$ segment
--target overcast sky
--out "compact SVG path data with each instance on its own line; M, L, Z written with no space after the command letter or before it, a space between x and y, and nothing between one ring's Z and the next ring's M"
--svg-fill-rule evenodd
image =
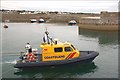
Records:
M102 11L117 12L118 12L118 4L119 0L60 0L62 1L58 0L44 0L42 1L38 0L40 1L36 0L20 0L22 1L18 0L1 0L1 9L10 9L15 10L13 9L18 10L33 10L37 11L35 10L44 11L55 11L70 12L78 12L89 13L87 12L92 13L100 13Z

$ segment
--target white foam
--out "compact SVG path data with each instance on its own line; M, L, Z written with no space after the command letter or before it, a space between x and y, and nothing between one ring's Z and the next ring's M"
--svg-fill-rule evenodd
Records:
M13 61L7 61L4 63L16 64L18 62L15 60Z

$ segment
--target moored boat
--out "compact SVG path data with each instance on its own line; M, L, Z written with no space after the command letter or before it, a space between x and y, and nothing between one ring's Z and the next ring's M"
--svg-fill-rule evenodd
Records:
M8 26L6 25L2 26L5 28L8 28Z
M40 23L44 23L45 21L45 20L41 18L37 21Z
M68 23L68 25L76 25L77 22L74 20L70 20Z
M30 19L30 22L33 23L37 22L37 20L35 19Z
M40 44L41 49L42 47L42 52L41 54L37 52L40 52L36 49L33 49L31 53L28 53L26 56L26 52L21 53L20 60L18 60L14 67L17 68L21 68L36 67L44 67L53 66L64 65L77 63L79 64L91 62L99 55L99 53L95 51L78 51L77 48L74 47L71 43L67 42L61 43L56 40L53 40L53 39L49 37L49 34L47 30L45 33L45 36L43 38L43 43Z

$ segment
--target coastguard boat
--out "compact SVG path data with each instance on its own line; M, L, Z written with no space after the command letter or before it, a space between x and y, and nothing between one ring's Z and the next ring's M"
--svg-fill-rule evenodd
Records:
M40 44L40 48L42 48L42 52L41 53L37 53L40 52L36 49L32 49L32 52L27 54L26 56L26 52L22 52L20 56L20 60L18 60L16 64L13 66L16 68L24 68L39 67L57 66L62 65L73 64L74 66L74 62L76 64L88 63L93 61L99 54L98 52L94 51L80 51L76 48L69 42L58 42L58 40L53 40L53 39L49 37L49 32L47 31L45 31L45 36L43 38L43 43Z

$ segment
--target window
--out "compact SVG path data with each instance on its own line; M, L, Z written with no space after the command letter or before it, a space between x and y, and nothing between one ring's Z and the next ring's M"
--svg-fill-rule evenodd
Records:
M57 47L59 48L54 48L54 52L62 52L63 50L63 48L61 47Z
M65 52L73 51L71 47L65 47Z

